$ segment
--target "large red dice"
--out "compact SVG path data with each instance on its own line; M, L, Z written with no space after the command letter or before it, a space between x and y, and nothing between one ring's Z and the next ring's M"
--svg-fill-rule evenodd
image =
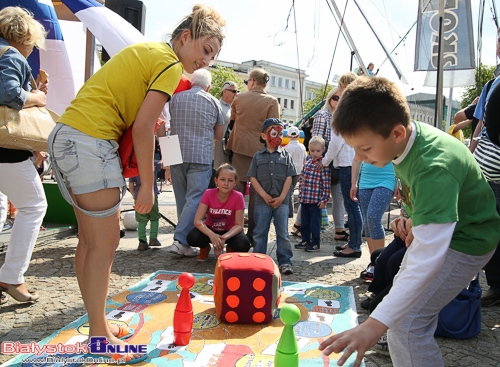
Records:
M278 267L270 257L264 254L254 253L228 253L219 257L216 266L214 277L214 297L216 312L220 320L224 322L249 324L254 323L267 323L271 321L280 300L281 277Z

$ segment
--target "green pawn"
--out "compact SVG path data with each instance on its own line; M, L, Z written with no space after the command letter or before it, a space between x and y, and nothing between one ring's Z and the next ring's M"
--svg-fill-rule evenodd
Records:
M294 330L293 328L300 318L300 310L295 304L285 304L280 311L280 319L285 325L283 331L279 340L275 355L274 362L274 367L299 367L299 360L298 347Z

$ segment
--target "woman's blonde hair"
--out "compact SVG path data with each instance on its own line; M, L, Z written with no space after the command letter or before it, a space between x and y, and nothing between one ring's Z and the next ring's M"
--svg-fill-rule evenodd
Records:
M354 72L346 72L348 73L344 73L339 79L339 80L338 84L339 88L345 88L351 83L355 80L356 80L357 76Z
M171 41L173 42L178 39L185 30L190 30L192 39L198 39L202 37L214 38L219 41L220 46L222 46L225 36L222 31L222 27L226 26L226 21L221 17L219 13L207 5L197 4L192 8L192 13L184 18L179 24L173 32L171 36Z
M323 109L329 111L330 113L334 113L330 104L330 100L334 94L338 92L338 88L337 87L333 87L327 95Z
M0 36L7 40L10 44L12 42L27 46L32 46L41 49L45 49L45 38L48 32L46 31L41 23L34 19L33 14L28 10L23 8L10 6L0 10Z
M249 77L250 79L254 79L257 85L263 86L265 87L270 79L269 74L264 69L260 68L253 68L249 73Z

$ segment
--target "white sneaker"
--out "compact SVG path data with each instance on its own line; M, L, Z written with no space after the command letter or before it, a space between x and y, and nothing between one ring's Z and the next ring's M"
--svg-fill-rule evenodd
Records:
M190 246L185 246L180 243L180 242L176 241L175 240L169 250L170 253L175 254L181 256L191 257L195 257L199 255L199 250L194 248Z

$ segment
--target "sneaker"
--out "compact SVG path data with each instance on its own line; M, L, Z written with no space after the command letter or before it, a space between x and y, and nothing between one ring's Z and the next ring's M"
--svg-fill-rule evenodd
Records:
M211 250L211 246L209 245L201 249L200 247L200 251L199 254L197 257L197 261L200 262L206 262L208 259L209 254Z
M149 242L149 246L157 247L161 246L161 244L158 239L154 238L155 239L151 238Z
M377 353L383 354L386 355L390 355L389 350L387 339L387 334L383 334L385 335L382 335L377 343L371 349Z
M374 277L374 267L370 265L367 268L360 273L360 278L368 281L372 281Z
M196 249L189 246L184 246L179 242L175 240L170 248L169 252L180 256L193 257L197 256L200 252Z
M490 287L487 291L482 294L481 301L481 306L485 307L492 306L496 304L500 303L500 293L499 293L495 291L491 288Z
M308 248L309 244L308 242L304 241L301 242L294 245L296 246L293 246L297 249L304 249Z
M144 251L148 249L149 248L147 242L143 240L139 240L139 244L137 250L142 251Z
M124 230L122 229L120 229L120 238L126 237L125 236L126 234Z
M320 245L315 243L311 243L313 244L309 244L305 250L307 252L315 252L320 251Z
M286 275L293 274L293 270L291 264L283 264L279 266L280 273Z

